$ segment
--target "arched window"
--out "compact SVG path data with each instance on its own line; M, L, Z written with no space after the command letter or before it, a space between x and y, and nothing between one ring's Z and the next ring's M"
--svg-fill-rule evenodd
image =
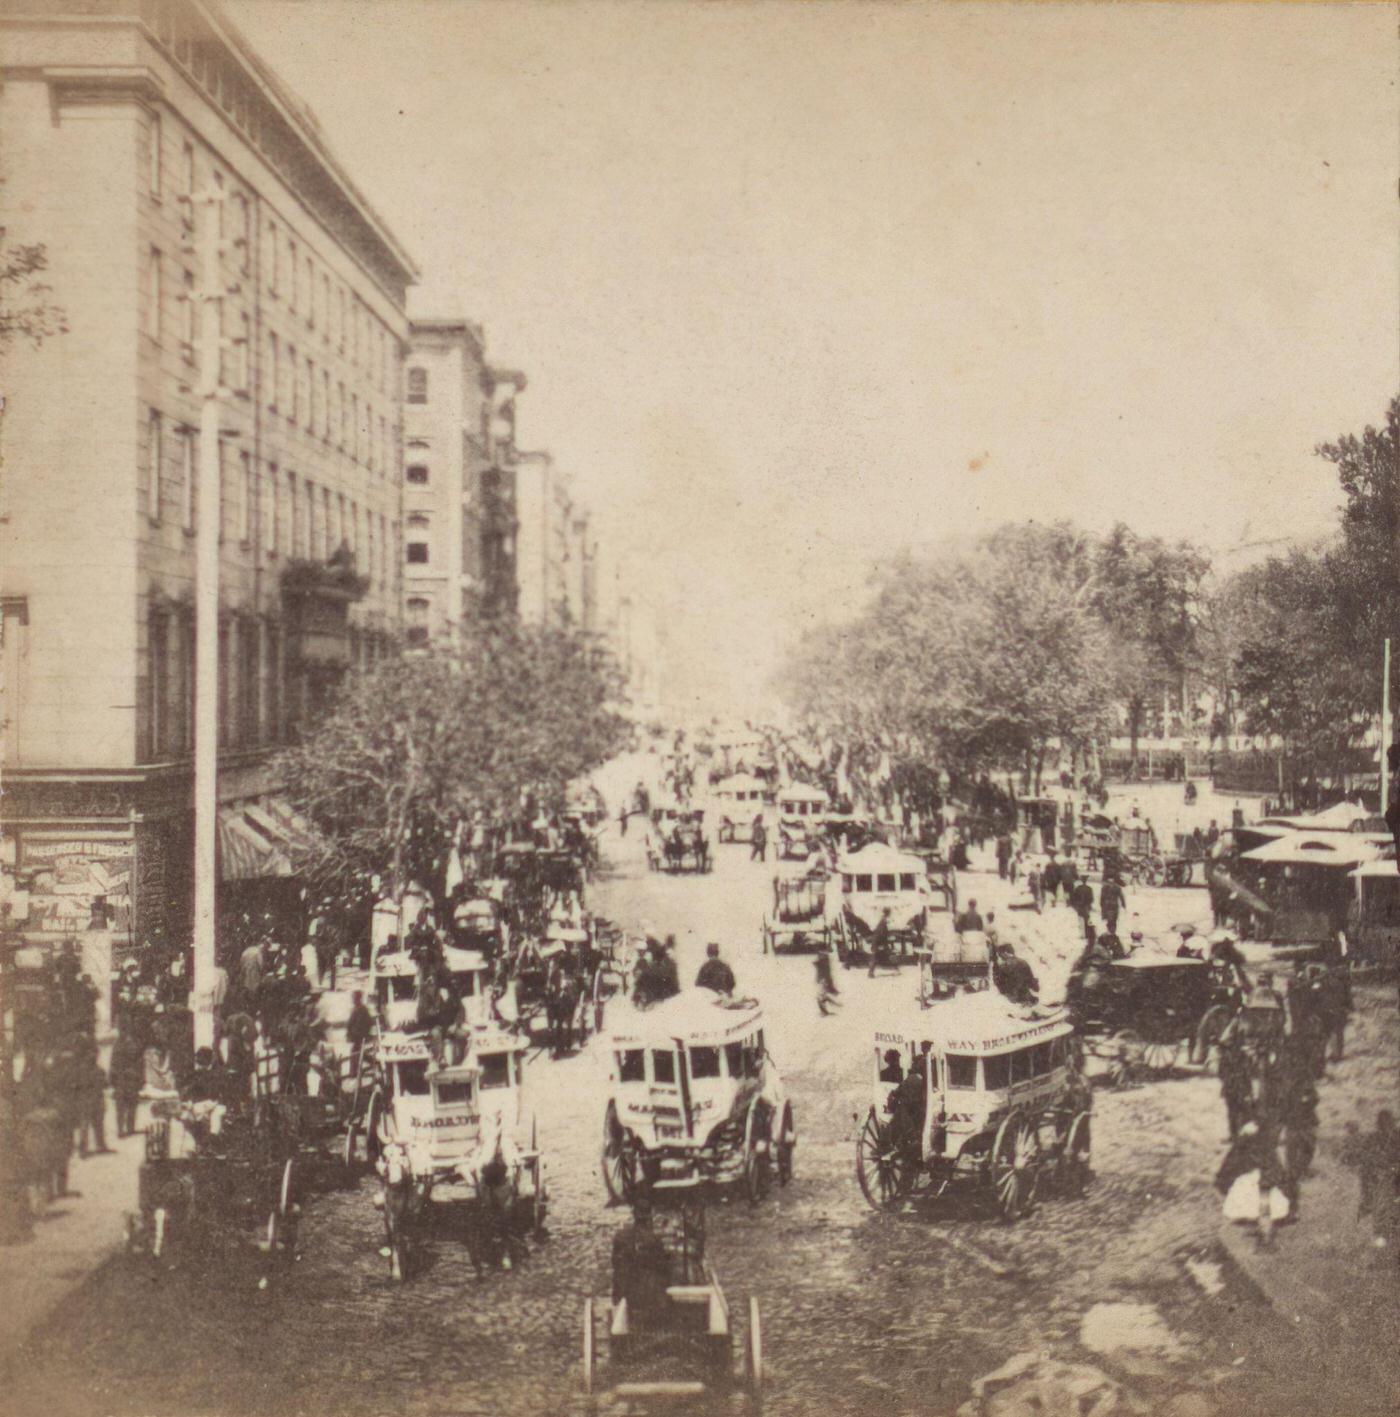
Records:
M407 372L407 402L411 404L426 404L428 396L428 371L421 367L410 367Z

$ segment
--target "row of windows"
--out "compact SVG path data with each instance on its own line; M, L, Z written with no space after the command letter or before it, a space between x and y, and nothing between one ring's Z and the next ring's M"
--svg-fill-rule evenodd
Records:
M322 266L309 248L299 244L289 229L268 217L259 254L264 290L273 299L284 298L288 313L299 316L309 336L341 354L387 398L397 396L397 340L359 297ZM216 207L220 238L230 242L231 259L240 276L251 276L254 259L252 198L243 190L232 190ZM181 224L189 242L193 237L197 175L197 163L194 142L186 140L181 149L180 182ZM163 125L159 113L149 118L150 193L156 201L164 200ZM215 190L225 190L225 175L211 164L210 173ZM159 301L155 298L149 319L159 321ZM193 333L185 333L185 343L193 344ZM184 272L185 284L192 285L192 275Z
M761 1075L764 1053L763 1036L761 1030L753 1039L738 1041L719 1046L693 1046L688 1049L689 1075L692 1080L714 1079L726 1076L732 1079L753 1079ZM665 1085L675 1085L678 1051L671 1049L624 1049L615 1054L618 1080L623 1083L648 1081Z
M372 583L387 590L390 576L390 548L397 544L400 524L359 505L355 500L269 462L260 479L251 453L239 451L235 464L230 444L220 441L221 479L220 535L251 546L254 541L269 554L328 560L343 544L361 560ZM198 489L199 431L181 424L167 425L158 409L149 411L145 483L146 513L153 523L161 523L169 511L176 514L185 532L195 531ZM173 482L175 497L167 495Z
M918 889L917 877L914 873L842 874L843 888L846 893L876 893L911 892Z
M308 329L320 329L322 339L363 370L386 396L395 397L397 340L361 300L297 243L289 228L270 217L264 229L263 279L269 295L286 297L288 307L304 316ZM305 164L288 160L299 147L279 115L275 115L221 43L200 28L198 19L185 8L146 0L147 20L162 44L208 95L288 179L293 189L304 190L306 173L290 171ZM242 274L251 274L252 238L249 195L236 189L220 209L220 235L233 237ZM151 115L148 131L149 193L161 202L165 194L163 123L159 113ZM181 147L179 182L182 196L194 196L197 180L195 147L188 138ZM210 165L215 186L224 186L224 174ZM191 206L184 205L185 224L191 225Z
M221 616L218 645L218 700L219 746L226 748L259 746L285 742L300 721L305 706L289 676L282 625L275 620L245 614ZM149 762L189 753L193 744L195 638L194 616L187 608L152 610L147 625L147 663L143 757ZM383 635L351 631L352 664L362 668L387 653L388 641Z

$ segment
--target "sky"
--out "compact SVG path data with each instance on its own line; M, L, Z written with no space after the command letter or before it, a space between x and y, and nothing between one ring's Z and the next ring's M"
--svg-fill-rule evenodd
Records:
M605 550L670 631L673 688L740 700L757 693L794 630L851 602L873 561L1018 519L1112 525L1219 548L1327 534L1340 494L1314 444L1379 421L1400 383L1400 272L1395 215L1400 149L1396 16L1391 5L1031 5L519 0L225 0L236 23L317 114L330 145L424 271L415 312L461 314L485 324L491 360L529 374L518 412L521 445L549 448L593 510Z

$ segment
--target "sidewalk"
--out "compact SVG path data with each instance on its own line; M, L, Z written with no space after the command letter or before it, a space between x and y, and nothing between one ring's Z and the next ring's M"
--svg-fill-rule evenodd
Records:
M1397 1077L1397 1028L1391 991L1368 991L1350 1043L1348 1057L1321 1086L1321 1136L1311 1175L1303 1182L1299 1221L1277 1229L1271 1250L1259 1250L1252 1227L1222 1224L1219 1236L1231 1259L1296 1335L1299 1346L1316 1363L1344 1376L1356 1390L1400 1395L1400 1357L1391 1338L1400 1322L1400 1272L1393 1254L1373 1247L1371 1223L1357 1220L1358 1173L1339 1159L1347 1120L1369 1130L1379 1105L1394 1105Z
M125 1215L137 1208L137 1177L144 1150L144 1137L140 1134L116 1142L114 1113L108 1101L107 1137L114 1153L79 1159L75 1152L69 1168L70 1195L50 1205L34 1222L31 1240L0 1247L0 1374L4 1370L33 1331L125 1241Z

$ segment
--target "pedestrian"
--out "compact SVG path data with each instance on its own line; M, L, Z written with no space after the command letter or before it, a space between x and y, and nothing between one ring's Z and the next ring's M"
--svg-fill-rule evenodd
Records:
M365 1046L373 1036L374 1026L373 1016L364 1002L361 991L353 991L352 996L352 1007L347 1020L346 1033L350 1054L349 1081L353 1087L360 1075L362 1057Z
M1008 878L1009 870L1012 857L1012 843L1009 835L1003 832L996 837L995 851L999 878L1004 880Z
M1116 874L1108 874L1105 879L1100 891L1099 906L1102 919L1107 932L1116 936L1119 916L1127 907L1126 897L1121 881Z
M626 839L629 814L624 803L619 812L619 833L620 837Z
M817 992L817 1004L819 1012L822 1016L827 1016L833 1008L840 1008L839 992L835 984L832 968L830 951L823 949L814 958L814 969Z
M1043 901L1044 890L1041 873L1033 864L1027 875L1027 885L1036 914L1041 913Z
M885 907L871 935L868 977L874 977L877 964L887 963L890 951L889 936L890 909Z
M757 814L753 820L752 829L751 860L764 861L766 857L767 833L761 816Z
M1049 900L1053 904L1058 902L1058 894L1062 881L1062 867L1057 858L1053 848L1049 853L1049 858L1041 874L1041 882L1044 898Z
M1400 1130L1391 1111L1382 1108L1378 1113L1375 1131L1362 1139L1357 1154L1360 1184L1357 1217L1370 1216L1373 1227L1374 1243L1377 1248L1394 1246L1400 1233Z
M132 1135L136 1129L136 1112L144 1075L144 1045L136 1029L135 1022L128 1016L123 1022L113 1043L109 1066L109 1077L114 1096L116 1135L119 1140Z
M1231 1023L1222 1035L1219 1046L1218 1067L1222 1097L1227 1115L1228 1141L1233 1142L1252 1113L1253 1103L1253 1073L1250 1059L1238 1030Z
M957 916L954 923L955 931L960 934L970 932L982 932L984 928L983 918L977 908L977 902L976 898L970 898L966 909Z
M100 1064L95 1041L88 1040L75 1060L75 1083L78 1124L77 1132L78 1152L81 1159L91 1154L105 1154L111 1151L105 1140L106 1077Z
M1087 944L1092 945L1096 937L1091 918L1094 904L1094 892L1087 879L1077 879L1068 891L1068 902L1080 917Z
M699 969L695 982L696 986L713 990L718 993L727 996L734 992L736 981L732 970L724 960L720 958L720 948L717 942L710 942L706 949L706 959Z

